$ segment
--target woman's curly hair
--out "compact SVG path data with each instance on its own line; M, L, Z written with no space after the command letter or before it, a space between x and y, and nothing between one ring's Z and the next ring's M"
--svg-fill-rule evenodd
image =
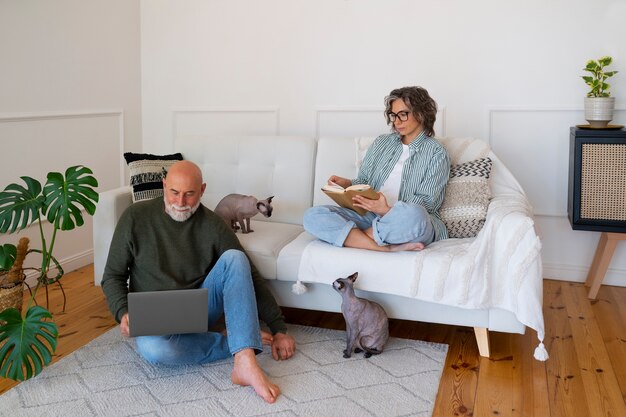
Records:
M429 95L427 90L418 86L411 87L404 87L392 90L390 94L385 99L385 117L388 125L391 125L392 132L396 132L395 126L391 121L389 115L393 101L400 99L408 106L416 120L420 122L426 134L431 137L435 136L434 125L436 119L437 109L437 104Z

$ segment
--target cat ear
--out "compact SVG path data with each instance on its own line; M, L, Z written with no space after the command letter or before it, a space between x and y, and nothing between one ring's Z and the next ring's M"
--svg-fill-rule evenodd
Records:
M358 272L356 272L354 273L347 278L354 283L358 276Z
M274 197L275 196L272 196L267 198L268 203L272 203L271 202Z

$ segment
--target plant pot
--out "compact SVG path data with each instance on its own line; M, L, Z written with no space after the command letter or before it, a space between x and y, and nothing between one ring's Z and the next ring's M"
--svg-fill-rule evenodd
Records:
M615 99L614 97L586 97L584 103L585 118L589 123L590 127L597 128L605 128L613 118Z
M5 277L6 273L2 273L0 276L0 311L10 308L14 308L21 312L23 300L23 290L24 286L23 281L15 284L3 282Z

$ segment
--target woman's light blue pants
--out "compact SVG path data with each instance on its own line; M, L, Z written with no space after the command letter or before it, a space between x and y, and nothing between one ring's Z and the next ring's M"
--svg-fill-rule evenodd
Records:
M373 227L373 238L379 246L412 242L420 242L428 246L434 239L434 229L429 215L426 209L421 205L402 202L397 202L388 213L381 217L369 211L362 216L352 210L332 205L315 206L308 209L304 215L303 225L306 231L318 238L335 246L342 247L351 229L356 228L363 230Z

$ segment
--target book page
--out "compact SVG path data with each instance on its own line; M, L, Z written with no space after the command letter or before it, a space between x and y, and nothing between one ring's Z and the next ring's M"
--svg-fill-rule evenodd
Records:
M379 199L379 194L367 184L357 184L344 189L342 187L329 185L329 190L322 186L322 191L326 194L341 207L348 208L353 210L362 215L368 212L360 207L355 207L353 204L352 197L356 195L360 195L370 199Z
M341 193L345 192L346 189L337 184L324 184L321 189L324 191L332 192Z

